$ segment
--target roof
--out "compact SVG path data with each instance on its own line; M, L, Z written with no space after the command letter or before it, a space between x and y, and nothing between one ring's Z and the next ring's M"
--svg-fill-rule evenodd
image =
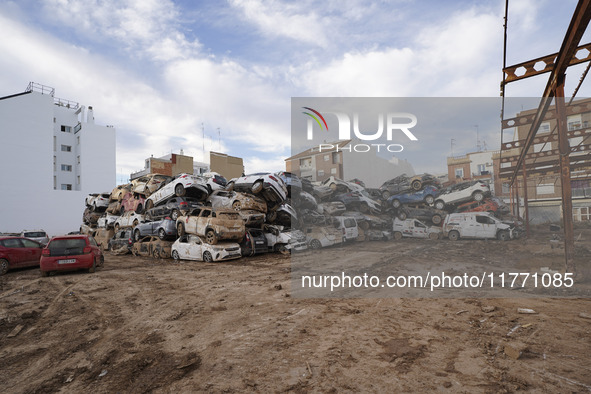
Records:
M319 151L317 146L313 147L295 155L287 158L285 161L297 159L307 157L314 156L320 154L324 154L337 151L347 145L353 140L350 139L348 140L342 140L337 142L323 143L325 145L332 145L333 148L322 150L322 152Z

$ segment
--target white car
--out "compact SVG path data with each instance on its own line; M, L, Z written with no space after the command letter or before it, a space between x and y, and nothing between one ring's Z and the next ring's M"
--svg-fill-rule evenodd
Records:
M41 229L37 230L23 230L19 236L24 237L38 242L45 246L49 241L49 238L47 234L44 230Z
M224 208L233 209L237 211L244 210L253 210L264 213L267 213L267 203L262 199L256 196L249 194L241 193L233 191L221 190L216 190L210 194L207 200L213 208Z
M251 193L256 195L261 194L266 201L274 206L281 204L287 197L287 188L282 179L275 175L270 173L257 173L232 179L227 185L226 190L235 190L241 192Z
M203 242L199 236L195 235L183 235L172 244L171 253L174 260L195 260L209 262L241 258L241 250L239 244L232 242L223 242L213 245Z
M267 240L269 251L280 252L283 254L288 254L294 251L302 251L307 249L306 237L300 230L287 230L282 226L268 224L263 226L263 231Z
M98 219L97 224L98 227L103 228L108 228L113 227L116 221L119 217L118 215L115 215L108 213L107 214Z
M488 212L465 212L463 213L453 213L448 215L444 221L443 228L443 232L450 240L455 241L462 238L498 239L504 241L517 237L514 223L509 224L501 221Z
M445 208L445 205L452 204L456 204L462 202L474 200L475 201L482 201L484 197L490 195L490 187L484 182L476 180L477 181L469 181L456 184L443 189L435 201L435 208L441 210Z
M105 209L108 207L110 198L110 193L94 193L88 195L85 200L86 205L93 211L97 211L97 209Z
M146 200L146 209L150 209L169 198L175 196L182 197L186 195L190 195L197 198L199 200L205 200L209 193L205 179L203 177L184 173L179 175L169 182L152 193Z
M335 226L341 232L345 242L351 241L355 241L359 236L359 231L357 222L354 217L338 216L334 216L333 218L336 223Z
M344 238L342 234L339 230L334 227L330 226L313 226L305 229L305 233L308 244L311 249L318 249L335 245L344 243Z
M131 211L129 211L118 217L114 223L115 232L118 232L120 228L130 227L134 227L141 223L145 221L144 215Z
M220 174L216 172L207 172L200 175L205 179L208 186L210 192L217 190L224 190L228 182L225 177Z
M395 218L393 225L393 235L396 240L402 239L403 237L422 238L426 239L427 238L436 240L442 237L442 229L434 226L428 226L424 223L416 219L408 219L402 220Z

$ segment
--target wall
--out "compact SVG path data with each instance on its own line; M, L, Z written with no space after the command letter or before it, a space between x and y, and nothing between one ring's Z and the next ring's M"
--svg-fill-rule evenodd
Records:
M226 154L214 152L210 152L210 170L218 173L225 177L228 180L242 176L245 171L242 158L235 157L226 155Z

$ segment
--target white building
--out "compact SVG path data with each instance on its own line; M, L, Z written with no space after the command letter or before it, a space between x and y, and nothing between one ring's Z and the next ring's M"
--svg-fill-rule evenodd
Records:
M85 197L90 193L110 192L116 184L115 139L115 129L111 126L95 125L92 107L86 108L74 102L54 97L54 89L31 82L25 92L0 98L0 166L3 176L3 185L0 200L0 232L19 232L24 229L44 229L51 236L78 230L82 221Z

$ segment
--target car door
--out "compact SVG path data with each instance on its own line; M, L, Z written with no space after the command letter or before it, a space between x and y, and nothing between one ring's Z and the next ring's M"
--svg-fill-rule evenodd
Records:
M487 216L483 215L475 215L476 229L476 236L479 238L496 238L496 222L491 218Z
M189 235L184 235L179 238L177 245L175 247L176 250L179 255L180 259L190 259L192 250L191 249L189 243Z
M42 245L34 241L26 239L21 239L23 246L23 252L24 259L21 266L32 266L39 265L41 254L42 249Z
M23 244L22 244L20 239L16 238L11 238L3 240L3 246L10 249L8 252L9 254L9 262L11 267L17 267L22 266L24 260L26 262L26 251Z
M189 236L189 244L188 242L189 255L191 258L197 260L202 261L203 249L203 244L201 240L198 236Z
M427 238L428 236L426 225L425 225L421 222L414 220L412 224L412 229L413 237L420 238Z

